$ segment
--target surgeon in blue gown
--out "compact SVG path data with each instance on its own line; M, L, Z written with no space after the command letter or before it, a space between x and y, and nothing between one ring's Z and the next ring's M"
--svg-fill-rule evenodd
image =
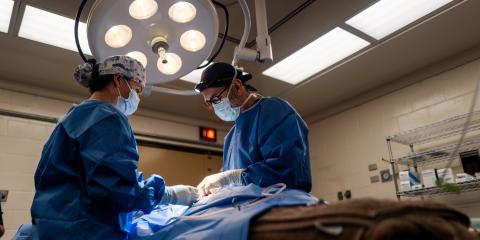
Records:
M206 177L197 187L201 196L209 195L216 189L226 186L245 185L252 183L262 187L266 187L278 183L285 183L288 188L302 190L306 192L311 192L311 178L308 136L308 127L301 117L287 101L274 97L263 97L255 93L256 89L245 83L253 77L249 74L245 74L240 70L227 63L214 63L203 72L200 83L195 87L196 91L201 92L204 98L205 103L213 108L217 116L224 121L234 122L234 126L229 132L225 139L224 146L224 159L222 172Z
M145 180L140 179L136 172L139 157L135 138L127 118L136 111L139 101L139 96L145 85L145 70L140 62L125 56L113 56L100 63L88 62L76 68L74 76L79 83L89 88L92 94L89 99L71 108L64 118L60 120L45 146L35 176L35 185L36 191L31 210L33 225L40 239L125 239L126 233L120 230L119 216L124 212L139 210L147 213L157 204L178 204L189 205L197 200L198 194L195 187L180 185L166 187L164 181L160 176L154 175Z

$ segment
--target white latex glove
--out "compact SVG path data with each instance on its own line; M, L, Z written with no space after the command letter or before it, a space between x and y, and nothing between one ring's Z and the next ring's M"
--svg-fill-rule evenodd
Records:
M212 193L211 190L217 188L217 189L225 186L232 185L240 186L243 185L241 178L241 175L244 169L236 169L234 170L230 170L222 172L205 177L201 183L197 187L199 193L201 197L207 196Z
M165 188L165 192L160 202L160 204L167 204L186 205L188 206L198 201L199 197L198 191L196 187L184 185L176 185L174 186L168 186Z

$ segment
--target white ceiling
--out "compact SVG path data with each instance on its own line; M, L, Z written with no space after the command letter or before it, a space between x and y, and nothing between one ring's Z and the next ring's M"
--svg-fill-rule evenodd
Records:
M241 62L245 69L254 75L253 85L257 87L263 95L277 96L287 99L306 118L334 105L355 97L379 86L386 84L423 67L427 66L460 52L480 44L480 13L480 0L469 0L393 38L383 42L354 58L348 59L342 64L326 71L297 86L293 86L265 76L260 73L269 66L245 62ZM2 56L0 63L0 79L61 92L70 95L87 97L89 93L73 80L72 69L82 61L77 53L16 37L14 32L18 30L20 18L17 18L13 31L8 34L0 34L0 52ZM376 0L338 0L334 1L276 0L267 0L267 7L269 26L273 25L306 2L310 4L271 34L273 46L275 63L337 26L344 26L344 21L371 4ZM199 96L185 97L154 93L150 96L142 99L141 108L202 120L219 121L205 109ZM22 2L72 18L80 1L66 0L31 0ZM237 39L241 38L243 29L243 16L238 5L232 3L229 7L231 18L231 29L229 36ZM228 41L218 60L230 62L235 44ZM167 85L182 89L191 89L194 85L181 81L176 81ZM254 16L254 0L247 0ZM254 23L250 39L254 39L256 34ZM220 2L228 4L235 0L223 0Z

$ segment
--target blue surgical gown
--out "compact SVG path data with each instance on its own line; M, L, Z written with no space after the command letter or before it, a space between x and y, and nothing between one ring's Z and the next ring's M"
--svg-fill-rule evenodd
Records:
M269 98L262 98L246 111L242 112L235 122L234 126L226 136L224 144L224 160L222 170L245 169L242 175L242 182L246 185L252 183L262 187L266 187L278 183L286 183L288 188L297 189L310 192L312 183L310 166L308 136L308 126L289 103L279 98L273 97Z
M39 239L124 239L127 233L120 231L119 220L119 213L140 210L149 212L163 195L165 186L162 177L157 177L152 181L138 182L136 172L139 157L136 142L131 128L126 117L111 104L96 100L88 100L70 109L69 113L58 123L43 150L39 164L35 174L35 185L36 191L31 210L33 223L38 231Z

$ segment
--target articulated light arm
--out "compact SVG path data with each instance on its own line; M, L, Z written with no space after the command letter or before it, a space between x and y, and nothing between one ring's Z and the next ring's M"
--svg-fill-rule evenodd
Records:
M244 33L241 40L240 44L236 47L233 60L232 65L236 66L239 60L255 61L257 62L269 64L273 62L273 57L271 45L271 40L268 31L265 0L255 0L255 5L257 25L257 36L256 40L257 50L245 48L245 45L249 35L251 27L251 21L250 12L245 0L237 0L244 14L245 23L244 24Z
M265 0L255 0L256 19L257 27L257 36L256 41L258 54L258 61L262 63L269 64L273 63L273 56L271 44L271 39L268 30L266 10Z

